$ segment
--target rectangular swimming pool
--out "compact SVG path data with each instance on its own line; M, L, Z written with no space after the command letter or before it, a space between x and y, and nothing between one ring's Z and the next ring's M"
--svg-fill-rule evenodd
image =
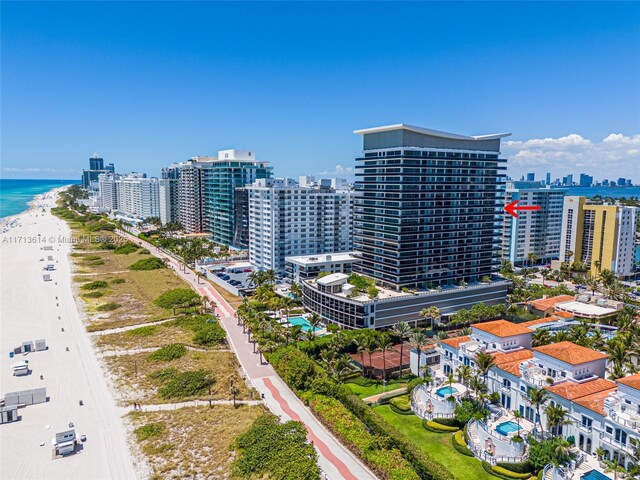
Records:
M454 395L452 394L458 393L458 390L454 387L446 386L448 387L442 387L436 390L436 394L441 397L443 398L447 396Z
M587 472L581 476L581 480L610 480L610 478L596 470L592 470L588 472Z
M312 328L308 321L303 317L299 316L300 317L289 317L288 322L289 320L290 325L301 326L303 331L307 332L311 330ZM316 332L322 329L317 327L313 330Z
M497 425L495 430L499 433L507 437L509 433L517 432L520 428L516 422L511 421L507 421Z

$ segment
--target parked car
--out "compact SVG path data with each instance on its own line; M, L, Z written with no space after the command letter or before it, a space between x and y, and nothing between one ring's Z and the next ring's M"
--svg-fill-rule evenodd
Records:
M226 281L230 279L230 276L226 274L224 274L220 276L221 279Z
M249 268L246 268L241 271L244 273L251 273L253 270Z

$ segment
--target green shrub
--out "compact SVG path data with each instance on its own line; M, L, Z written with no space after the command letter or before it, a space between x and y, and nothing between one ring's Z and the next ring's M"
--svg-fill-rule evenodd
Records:
M193 337L193 342L199 345L207 346L211 346L223 343L226 337L224 330L217 322L213 323L209 323L202 326L197 329Z
M127 281L123 278L119 278L119 277L117 278L113 278L111 281L112 284L122 284L126 282Z
M389 400L389 404L396 409L405 412L411 412L411 406L410 401L408 395L405 394L400 396L394 397Z
M139 260L128 267L131 270L138 271L153 270L165 268L165 264L161 259L154 257L149 257L151 258L146 258Z
M183 357L187 352L186 346L179 344L168 344L170 345L165 345L158 349L148 355L149 360L156 361L169 361Z
M163 399L170 399L179 400L188 397L202 394L207 392L209 387L215 383L215 380L212 373L206 370L197 370L177 373L161 387L158 392Z
M196 292L188 288L178 288L163 293L159 297L154 300L154 304L161 308L170 309L190 307L200 304L200 297Z
M175 445L170 443L163 443L159 445L155 445L151 443L143 446L141 451L147 455L157 455L166 452L175 448ZM161 476L159 480L163 479Z
M408 382L406 387L407 391L408 394L412 394L415 387L424 383L424 379L420 377L415 377Z
M460 430L452 435L452 444L455 449L460 453L466 456L474 457L474 453L468 448L464 440L464 433Z
M380 478L401 480L408 479L418 480L421 476L414 472L410 463L404 459L400 451L392 445L387 436L370 433L365 425L337 399L321 395L305 395L313 411L323 424L347 446L350 450L359 454L366 465ZM365 408L373 411L369 406Z
M100 250L101 249L106 250L114 250L117 248L118 248L116 244L108 242L105 242L99 245Z
M516 473L506 469L498 466L495 466L490 469L492 474L501 478L509 480L510 479L516 479L520 480L527 479L531 477L531 473Z
M110 302L103 304L96 307L96 310L102 312L111 311L116 309L120 307L121 305L115 302Z
M104 292L99 290L97 290L82 295L83 297L88 298L99 298L103 296L104 296Z
M137 428L134 431L137 441L140 442L150 438L155 437L162 435L165 431L165 426L160 423L150 423Z
M143 254L150 254L150 251L147 249L143 249L138 252L138 253L142 255Z
M233 469L234 477L245 478L259 478L309 480L318 480L320 476L315 449L307 440L307 433L303 423L292 421L280 423L278 417L268 413L256 419L250 429L236 439L235 444L238 454L233 463Z
M101 260L101 257L96 255L91 255L83 258L84 261L90 261Z
M126 331L125 334L132 337L143 337L150 336L156 333L157 329L156 325L150 325L148 326L144 326L129 330Z
M515 463L497 462L496 466L503 468L512 472L519 473L533 473L533 466L527 461L524 462Z
M175 378L178 373L177 369L173 367L165 367L167 368L160 369L150 373L148 376L153 380L155 380L161 383L169 381Z
M131 242L127 242L127 243L121 245L116 248L113 252L115 254L128 254L132 253L136 251L140 248L139 246Z
M98 289L105 288L109 285L104 281L94 281L85 284L80 287L81 289L86 290L96 290Z
M423 420L422 424L425 429L431 432L436 433L448 433L455 432L461 429L457 427L447 426L436 422L427 420Z
M276 350L269 358L269 360L274 368L286 383L295 390L301 391L307 389L310 385L315 373L315 362L310 358L294 346L287 346Z
M459 429L463 428L464 424L459 422L456 418L433 418L433 422L437 423L444 426L455 427Z

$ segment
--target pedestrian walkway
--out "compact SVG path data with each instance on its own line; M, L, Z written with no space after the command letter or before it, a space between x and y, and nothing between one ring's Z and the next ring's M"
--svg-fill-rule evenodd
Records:
M142 405L136 410L133 405L127 407L126 412L140 411L143 412L167 411L190 407L199 407L213 405L251 405L253 406L263 404L264 402L260 400L235 400L235 404L233 400L194 400L182 402L165 404L158 404Z
M405 393L406 393L407 388L405 387L401 387L403 388L400 388L384 392L368 397L362 399L363 402L369 403L373 403L377 401L382 397L391 395L392 396L396 394Z
M376 480L375 475L371 472L321 424L289 387L279 377L270 364L260 362L260 355L254 352L254 346L244 333L235 316L235 311L216 289L209 282L201 283L194 272L180 264L176 259L150 244L139 239L128 233L119 231L118 233L141 245L145 245L153 255L166 260L169 267L174 269L175 273L189 283L203 296L207 297L215 303L215 312L219 317L220 324L226 331L228 340L249 380L263 397L265 403L271 411L281 416L283 420L294 420L303 422L308 432L308 437L318 452L318 464L330 480Z

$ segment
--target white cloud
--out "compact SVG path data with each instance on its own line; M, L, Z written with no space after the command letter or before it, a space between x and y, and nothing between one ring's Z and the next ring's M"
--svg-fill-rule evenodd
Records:
M600 142L594 142L575 133L563 137L555 138L533 139L525 141L507 141L502 143L502 155L508 159L509 174L515 178L529 170L543 175L547 171L552 173L554 179L568 173L584 173L592 174L596 179L626 177L631 177L635 182L640 181L640 134L629 136L613 133L609 135Z
M350 177L354 175L354 167L344 167L340 164L336 164L333 170L327 170L317 173L317 175L324 175L335 176Z

